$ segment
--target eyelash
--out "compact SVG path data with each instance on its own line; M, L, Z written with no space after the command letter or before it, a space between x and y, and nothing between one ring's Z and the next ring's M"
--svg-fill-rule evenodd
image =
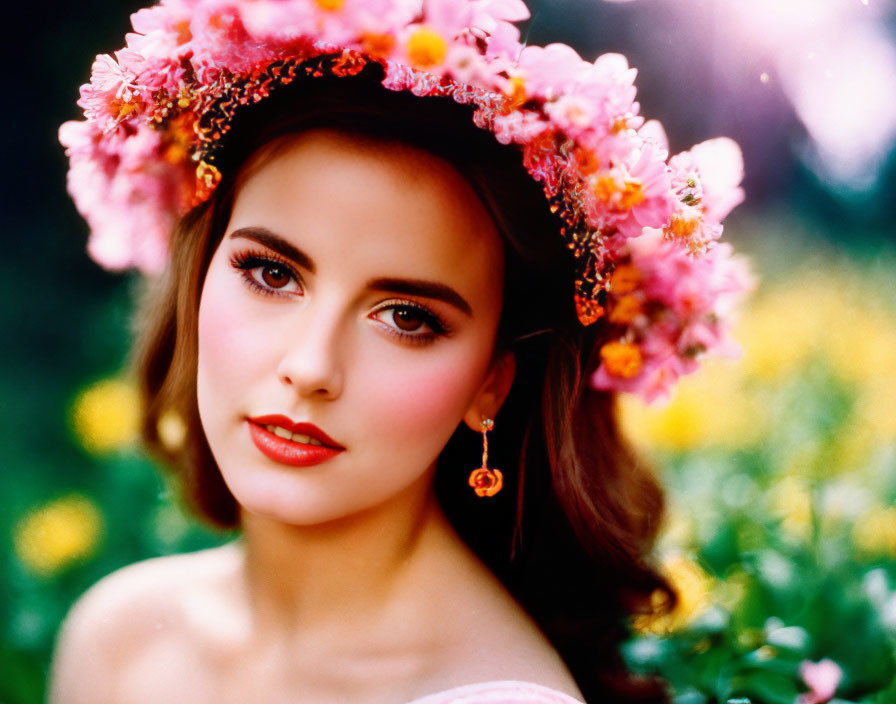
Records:
M302 284L301 278L292 266L285 260L275 255L261 255L248 251L233 255L231 262L232 266L241 272L242 277L250 288L264 295L275 297L282 297L288 295L275 289L270 288L258 282L252 274L252 270L259 267L279 267L285 270L301 288Z
M410 310L420 315L424 323L430 328L430 332L414 334L402 331L388 324L381 323L387 333L412 344L422 345L432 342L439 337L449 335L451 331L446 322L436 313L420 305L406 300L394 299L380 304L373 313L377 313L388 310ZM293 267L287 261L273 254L262 255L249 251L236 254L231 258L231 265L239 271L246 284L253 290L264 295L275 297L283 297L291 294L279 292L260 283L251 273L254 268L276 266L285 270L301 288L302 282L300 277Z
M388 333L413 344L426 344L434 341L440 337L450 335L450 330L444 320L434 312L420 305L403 300L391 300L383 303L373 313L377 313L387 310L395 312L402 310L409 310L421 316L423 323L430 328L430 332L420 333L415 334L402 331L387 324L382 325Z

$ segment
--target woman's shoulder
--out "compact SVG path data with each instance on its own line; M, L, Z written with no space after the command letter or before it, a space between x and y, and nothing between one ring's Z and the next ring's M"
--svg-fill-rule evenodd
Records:
M148 643L166 641L170 647L184 631L183 616L189 604L205 601L206 611L214 605L208 601L219 590L214 587L234 568L238 556L230 544L221 547L192 553L152 558L119 569L103 578L87 590L70 609L60 630L55 649L51 677L50 701L56 704L85 701L100 702L109 700L111 686L125 669L124 665L135 661Z
M541 685L530 682L518 681L490 681L462 686L425 696L408 704L582 704L581 700L573 697L566 693Z
M457 567L452 576L446 577L443 594L450 593L452 598L433 599L440 607L441 622L447 626L448 634L438 660L438 674L429 681L430 691L439 691L458 699L420 698L419 704L486 701L498 704L514 702L575 702L581 695L572 676L559 654L538 626L493 574L477 561L469 571ZM456 683L480 683L457 688Z

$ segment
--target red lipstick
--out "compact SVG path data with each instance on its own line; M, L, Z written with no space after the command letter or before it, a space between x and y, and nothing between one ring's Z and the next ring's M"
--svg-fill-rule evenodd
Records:
M308 423L293 423L288 417L280 415L267 415L247 419L251 438L258 449L269 458L279 463L301 467L319 464L337 455L345 449L315 425ZM304 435L321 443L319 445L282 437L269 430L264 426L276 426L294 434Z

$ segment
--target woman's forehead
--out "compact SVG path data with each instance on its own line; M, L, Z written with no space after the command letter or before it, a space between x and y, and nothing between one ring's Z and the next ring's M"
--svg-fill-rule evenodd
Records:
M471 186L455 168L442 159L416 147L391 141L381 141L328 130L314 130L277 142L250 165L237 190L228 231L243 227L264 227L297 244L311 256L333 261L349 259L378 268L387 265L398 275L452 272L502 278L503 260L501 241L491 217Z

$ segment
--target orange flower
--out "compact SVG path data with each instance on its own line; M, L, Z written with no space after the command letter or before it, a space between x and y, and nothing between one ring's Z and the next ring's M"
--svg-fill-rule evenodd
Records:
M620 184L618 179L610 175L596 178L593 190L596 197L615 210L624 211L629 210L642 203L646 198L641 180L635 179L627 179Z
M127 101L114 97L109 100L109 111L117 120L121 120L142 107L141 103L135 99Z
M615 341L611 341L603 345L600 352L601 359L605 365L607 372L611 375L627 379L636 376L642 369L642 357L640 349L637 344Z
M621 116L616 118L613 122L611 126L611 132L614 134L618 134L628 129L628 116Z
M421 26L412 33L407 44L407 52L410 62L419 68L429 68L440 64L444 61L447 51L447 45L444 39L434 30L425 26Z
M364 48L364 52L373 56L388 56L391 52L395 42L394 37L388 34L380 33L368 33L362 33L361 40Z
M173 165L181 164L188 159L191 148L191 141L194 135L193 126L195 119L192 113L184 113L169 123L166 142L162 154L164 160Z
M643 313L643 306L639 297L634 295L629 294L622 297L616 301L611 310L609 318L610 322L618 324L627 325L633 322L637 317Z
M672 216L667 232L674 237L680 239L686 239L692 237L697 227L699 221L695 218L685 218L679 215Z
M574 153L575 155L576 161L582 174L586 176L595 172L599 167L599 162L595 154L590 150L583 148L577 148Z
M341 10L344 4L344 0L315 0L318 7L325 11L331 12Z
M514 76L510 78L510 88L508 94L508 100L504 107L504 109L510 112L518 108L524 104L527 98L525 90L524 79L519 76Z
M637 289L641 282L641 275L639 270L632 264L623 264L616 267L611 278L610 291L615 295L620 296L631 293Z

